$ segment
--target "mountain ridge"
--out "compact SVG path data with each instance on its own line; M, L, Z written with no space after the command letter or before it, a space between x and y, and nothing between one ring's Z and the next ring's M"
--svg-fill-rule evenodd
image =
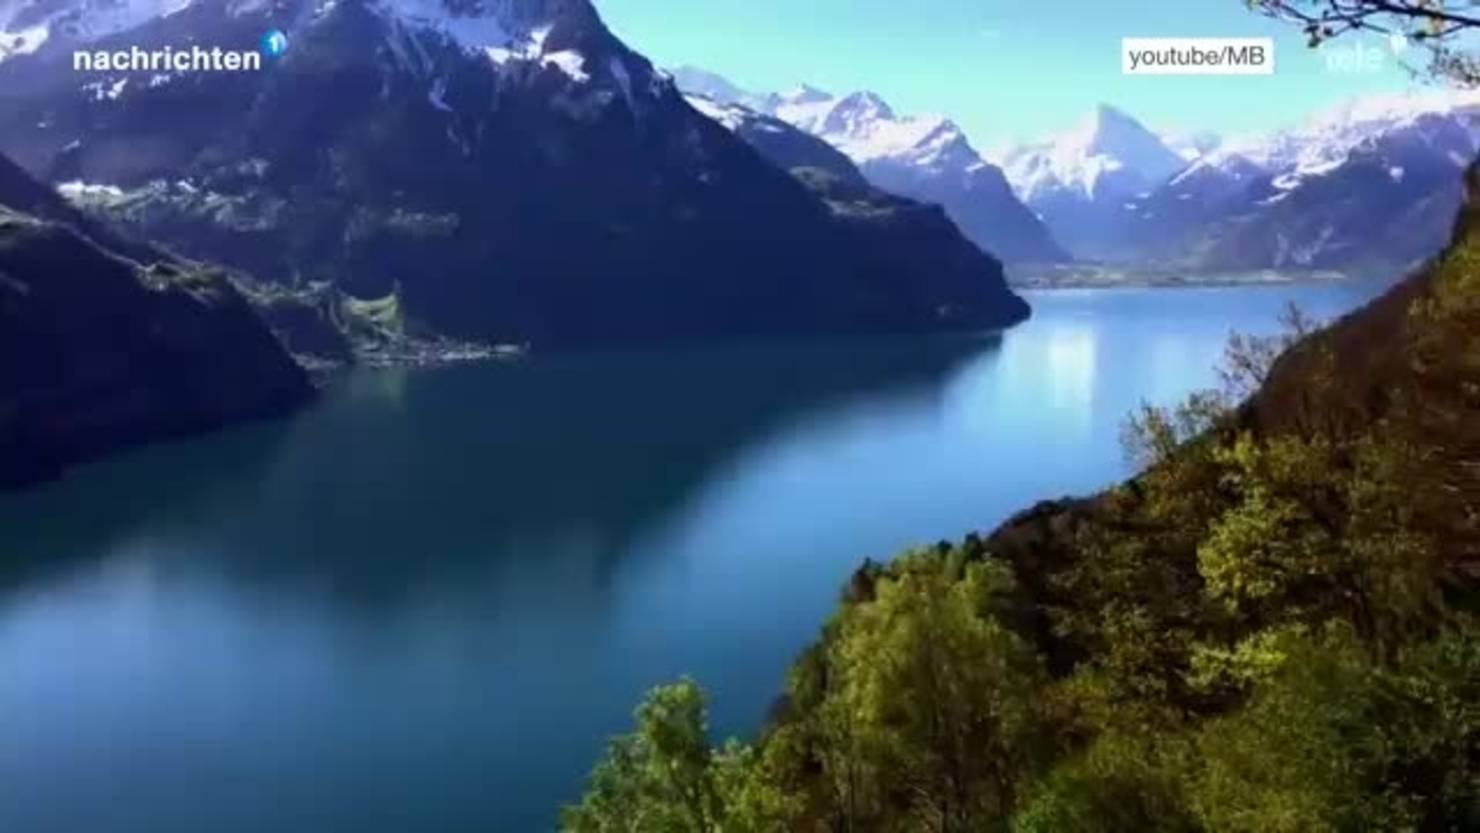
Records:
M248 10L213 0L198 1L127 33L145 45L201 39L244 44L274 25L289 32L290 50L260 73L105 79L119 94L101 98L49 62L46 48L0 63L0 144L49 180L120 189L98 209L136 233L279 283L328 280L355 297L372 300L397 292L411 326L455 339L557 348L639 341L674 341L781 333L888 332L996 328L1025 318L1027 306L1009 292L995 261L913 250L943 268L928 274L860 256L857 227L834 214L823 200L685 103L668 77L609 32L589 3L505 1L487 8L517 11L518 24L441 14L454 7L426 2L285 2Z
M1067 257L1033 213L1016 198L999 168L982 158L957 123L940 116L901 116L877 93L861 90L840 97L804 84L784 93L750 93L715 73L689 66L672 69L678 87L749 108L766 116L778 118L824 140L847 155L874 185L899 195L940 205L978 247L1007 262L1059 262Z

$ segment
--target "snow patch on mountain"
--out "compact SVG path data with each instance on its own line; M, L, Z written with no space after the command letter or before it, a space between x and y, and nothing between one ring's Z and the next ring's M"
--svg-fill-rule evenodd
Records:
M1185 132L1170 131L1159 134L1167 147L1189 163L1195 162L1218 150L1224 141L1220 135L1211 131L1201 131Z
M685 98L689 104L706 117L724 126L733 132L741 128L751 116L752 111L742 105L722 103L704 94L692 93L685 93Z
M11 31L0 31L0 62L12 56L28 54L35 52L49 39L50 31L46 23Z
M136 27L156 18L177 13L190 6L196 0L76 0L60 3L37 0L20 0L16 3L0 3L0 62L16 56L35 52L49 41L84 43L95 41Z

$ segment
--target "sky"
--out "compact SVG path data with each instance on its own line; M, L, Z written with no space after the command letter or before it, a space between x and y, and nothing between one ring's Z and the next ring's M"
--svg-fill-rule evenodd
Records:
M1119 107L1153 128L1173 133L1211 131L1226 135L1257 133L1294 125L1313 112L1365 93L1402 91L1416 84L1384 40L1372 35L1348 36L1312 51L1297 27L1250 12L1243 0L706 0L692 4L667 0L595 0L606 23L631 46L663 66L690 64L716 71L745 88L762 91L785 90L802 81L837 94L865 88L879 93L899 114L936 113L952 117L985 149L1035 139L1071 127L1099 102ZM1160 36L1275 37L1275 72L1273 76L1181 77L1125 76L1120 69L1120 38Z

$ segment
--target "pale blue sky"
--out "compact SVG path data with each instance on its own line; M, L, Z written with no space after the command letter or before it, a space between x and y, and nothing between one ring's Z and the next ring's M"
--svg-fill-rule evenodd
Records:
M1119 106L1156 128L1241 133L1289 125L1314 110L1363 92L1399 90L1414 83L1377 38L1339 40L1322 49L1362 48L1381 52L1377 71L1331 71L1324 56L1307 48L1299 31L1246 10L1243 0L707 0L688 4L664 0L595 0L608 24L631 45L664 66L691 63L720 72L743 86L763 90L784 89L802 80L837 93L865 87L879 92L900 112L940 112L957 119L983 148L1069 127L1098 102ZM1276 36L1276 74L1271 77L1167 77L1123 76L1120 71L1120 39L1124 36Z

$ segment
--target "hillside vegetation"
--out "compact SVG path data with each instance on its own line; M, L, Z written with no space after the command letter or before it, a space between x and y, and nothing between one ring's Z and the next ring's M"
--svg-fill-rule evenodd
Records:
M1145 409L1128 420L1126 443L1146 464L1138 477L1092 498L1043 503L990 534L905 554L887 565L867 563L854 574L821 637L794 665L772 719L756 741L709 745L703 691L690 680L654 690L638 709L634 733L614 739L580 802L564 810L561 825L570 831L1300 831L1480 829L1480 634L1475 625L1480 559L1480 232L1468 208L1446 253L1372 304L1315 332L1296 314L1287 339L1233 339L1221 390L1195 394L1177 409Z

